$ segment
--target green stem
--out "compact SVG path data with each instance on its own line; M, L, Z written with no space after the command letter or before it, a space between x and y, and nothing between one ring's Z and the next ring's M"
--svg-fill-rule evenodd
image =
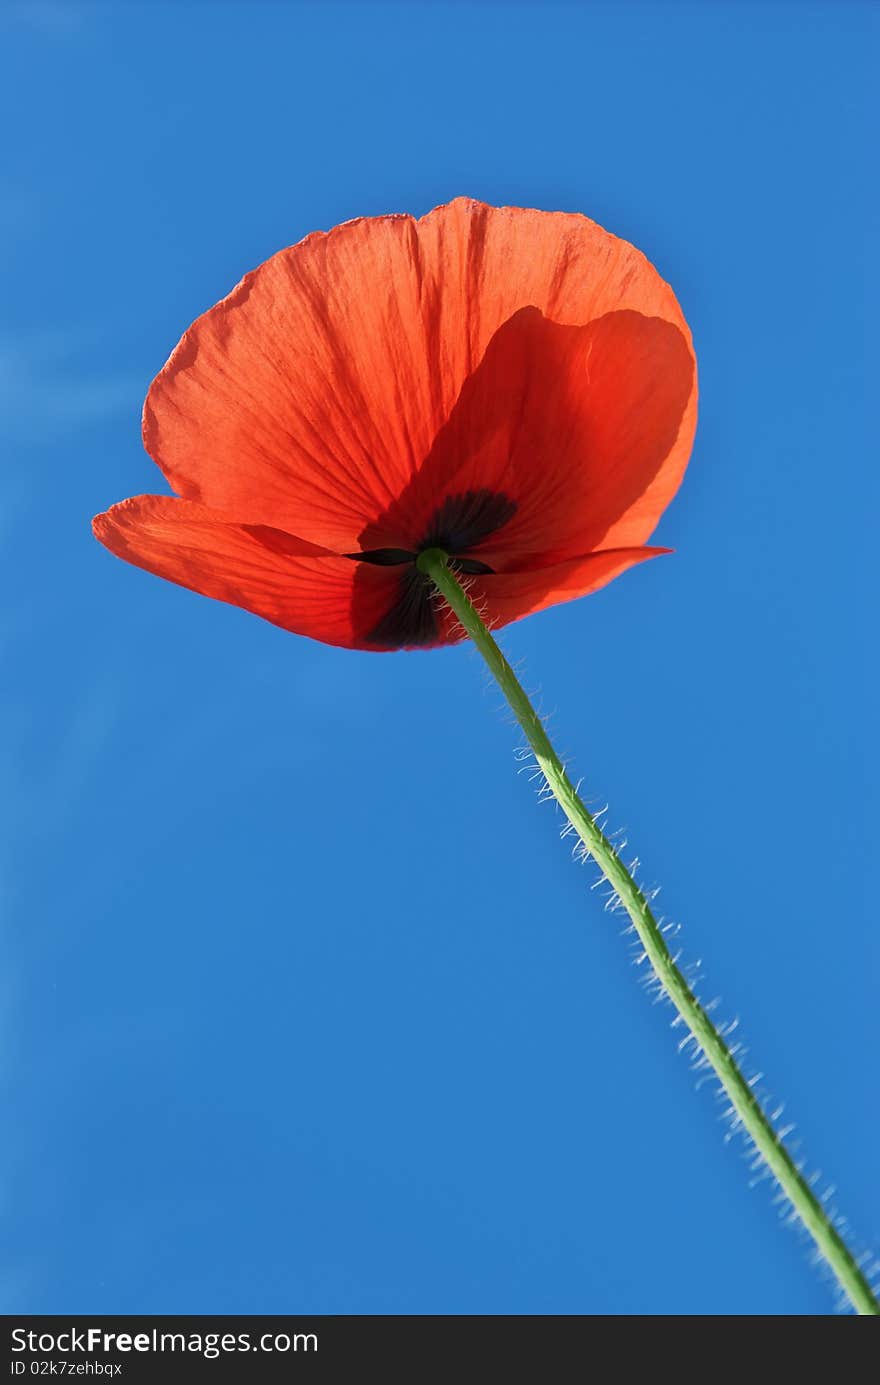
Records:
M659 981L718 1078L745 1129L859 1315L880 1315L880 1306L864 1273L783 1143L725 1041L676 964L647 898L583 803L548 738L541 721L510 666L440 550L431 548L418 557L418 568L429 576L485 659L528 740L548 786L589 855L593 857L628 914Z

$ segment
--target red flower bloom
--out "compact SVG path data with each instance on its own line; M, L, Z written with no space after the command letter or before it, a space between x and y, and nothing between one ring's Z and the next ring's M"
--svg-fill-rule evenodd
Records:
M116 505L93 521L96 535L117 556L203 594L243 607L289 630L341 646L370 649L451 643L461 635L451 616L438 608L414 558L426 547L442 547L470 577L472 597L495 626L595 590L660 549L643 547L681 481L694 438L697 390L690 333L672 291L640 253L580 215L497 207L460 198L417 221L401 215L351 221L275 254L189 329L151 387L144 407L143 439L177 496L139 496Z

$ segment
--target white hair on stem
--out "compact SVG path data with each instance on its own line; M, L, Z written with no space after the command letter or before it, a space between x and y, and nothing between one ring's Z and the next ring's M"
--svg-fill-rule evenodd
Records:
M769 1181L773 1191L771 1201L778 1209L781 1223L795 1230L801 1244L808 1249L808 1260L834 1292L834 1310L840 1313L852 1313L852 1304L744 1124L695 1035L688 1031L677 1044L678 1053L687 1056L697 1092L708 1086L720 1109L718 1118L725 1127L723 1141L727 1146L736 1141L749 1170L748 1189L755 1189ZM764 1072L743 1065L749 1050L740 1038L728 1042L741 1023L738 1015L713 1021L717 1032L727 1044L774 1133L777 1144L785 1146L801 1174L808 1167L797 1140L791 1138L796 1129L795 1122L779 1123L786 1105L763 1086ZM631 964L639 970L639 982L654 1004L672 1005L661 978L655 971L617 892L597 869L597 876L589 888L604 890L604 912L626 915L627 921L620 933L628 940ZM681 947L673 955L672 961L682 972L695 998L707 1015L714 1016L723 1002L718 994L703 1002L699 989L703 980L701 958L684 961ZM555 797L530 745L519 744L514 751L518 774L526 773L535 784L539 803ZM608 803L595 798L583 800L597 827L607 836L618 859L629 842L623 828L607 830ZM834 1227L852 1239L848 1222L833 1203L836 1186L830 1183L816 1194ZM880 1280L880 1259L869 1249L862 1249L854 1258L873 1288ZM662 891L658 884L645 889L638 880L641 860L635 856L628 867L650 905ZM572 858L579 864L595 863L589 847L578 838L571 847ZM660 917L658 927L667 940L679 935L680 922ZM819 1189L824 1178L818 1168L805 1176L810 1188ZM561 840L576 835L576 829L567 820L559 831ZM670 1020L673 1030L685 1024L677 1010ZM505 702L506 720L517 721ZM539 719L545 724L545 715L537 708ZM582 780L577 780L576 791L580 794Z

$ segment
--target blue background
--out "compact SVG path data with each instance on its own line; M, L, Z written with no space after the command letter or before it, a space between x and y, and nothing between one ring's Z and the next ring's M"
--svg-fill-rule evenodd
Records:
M2 177L5 671L2 943L3 1305L7 1312L832 1313L835 1299L723 1133L719 1107L677 1053L668 1011L645 1000L618 929L514 761L517 740L473 652L359 656L305 641L116 562L90 538L90 515L126 495L165 488L138 439L145 387L189 322L275 249L356 214L425 210L462 192L493 202L581 210L642 248L672 282L695 332L703 407L692 469L657 534L677 555L634 571L600 594L509 628L503 644L542 696L561 746L639 854L726 1014L740 1013L753 1053L867 1249L880 1242L876 1179L877 927L871 854L878 829L874 614L877 489L868 425L869 325L878 306L867 237L878 203L868 79L876 50L869 6L836 3L583 5L23 4L3 8L0 104L9 147Z

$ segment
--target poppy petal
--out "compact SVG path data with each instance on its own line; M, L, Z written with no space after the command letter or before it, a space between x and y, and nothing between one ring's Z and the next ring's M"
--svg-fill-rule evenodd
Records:
M425 464L381 522L415 547L426 534L432 543L456 552L454 532L474 540L466 546L501 571L530 554L535 564L557 562L593 549L637 545L649 536L682 477L678 463L669 466L693 384L693 357L682 331L672 323L629 310L611 312L582 327L556 324L530 306L516 313L496 331L479 366L468 379ZM445 496L446 514L471 515L471 524L444 524L436 497ZM371 530L360 536L366 548L373 544Z
M374 565L329 554L294 536L270 527L242 525L206 507L173 497L145 495L125 500L93 520L94 534L112 553L130 563L198 593L243 608L284 629L334 645L373 651L406 647L428 647L459 642L464 635L454 616L432 592L430 582L411 567ZM635 548L600 552L547 568L465 578L471 597L493 628L558 602L570 600L598 589L630 567L668 549Z
M601 551L542 569L477 576L469 580L468 594L490 628L497 628L558 603L573 600L599 590L631 567L670 551L664 548L635 547Z
M690 351L688 330L671 290L640 252L580 215L500 208L460 198L416 221L406 215L357 220L312 236L271 258L190 328L149 391L144 412L144 443L178 494L256 524L270 525L343 553L359 549L361 532L373 526L373 548L402 546L403 536L375 528L427 458L435 438L499 327L523 307L534 306L553 322L581 326L606 313L627 309L678 327ZM695 421L696 391L691 388L675 443L653 485L665 496L687 461Z
M114 554L139 567L199 593L245 609L289 631L346 648L375 648L363 640L363 633L378 626L396 598L397 585L393 570L355 562L326 552L287 533L266 526L243 526L205 507L173 497L145 495L125 500L93 520L94 535ZM363 626L355 625L354 582L358 583L357 616Z

